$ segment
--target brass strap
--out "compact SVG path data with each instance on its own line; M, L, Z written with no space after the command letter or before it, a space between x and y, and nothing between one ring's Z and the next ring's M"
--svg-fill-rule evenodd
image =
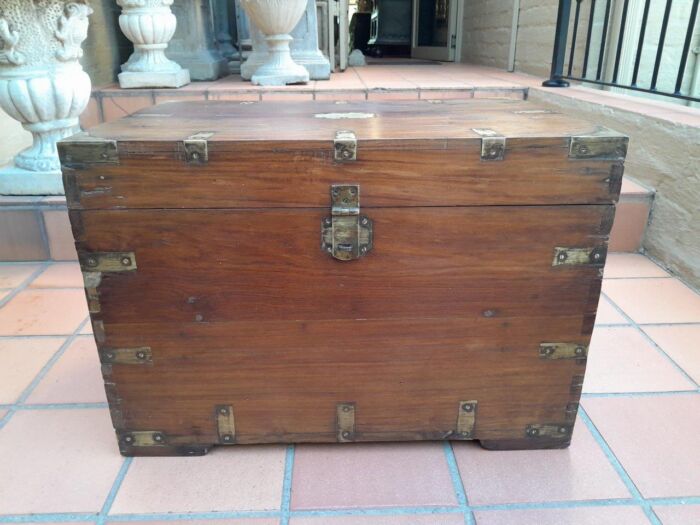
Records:
M339 442L349 442L353 441L355 432L355 403L339 403L337 406L337 438Z

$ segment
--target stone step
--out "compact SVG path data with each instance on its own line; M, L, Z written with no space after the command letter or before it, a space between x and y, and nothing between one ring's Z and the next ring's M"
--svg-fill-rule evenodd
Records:
M614 224L610 236L609 250L616 252L640 252L644 235L651 213L655 191L641 184L632 177L626 175L623 179L621 194L617 207Z
M57 261L76 260L76 255L64 197L0 197L0 262L53 260ZM635 252L639 251L651 208L654 192L625 176L610 241L610 251Z

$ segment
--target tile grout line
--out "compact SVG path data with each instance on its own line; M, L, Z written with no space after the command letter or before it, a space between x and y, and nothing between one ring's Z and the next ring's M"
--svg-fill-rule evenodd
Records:
M668 354L636 323L627 313L608 296L602 292L601 293L619 313L625 317L643 338L663 357L692 385L697 389L700 389L700 385Z
M700 326L700 322L680 322L676 323L634 323L641 327L664 327L687 326Z
M0 404L0 409L30 410L47 410L70 409L91 409L108 408L108 402L73 402L71 403L48 403L26 404Z
M40 263L40 267L33 272L21 283L16 287L6 296L0 301L0 308L4 307L8 303L13 299L20 293L28 288L31 283L38 277L51 265L51 261L44 261L46 262Z
M105 522L123 482L133 461L133 457L128 457L124 459L110 490L100 511L95 525L104 525Z
M584 399L595 398L608 398L631 397L659 397L685 395L694 395L700 393L700 390L688 389L690 390L660 391L623 392L593 392L583 393L581 397Z
M38 264L49 263L50 265L53 261L0 261L0 268L7 266L34 266ZM13 206L3 206L2 209L5 209L9 207L15 207ZM32 207L30 204L25 207Z
M282 498L280 510L280 525L289 525L290 511L291 502L293 467L295 459L295 444L289 444L286 448L284 472L282 490Z
M182 521L205 520L259 518L275 518L279 517L280 511L208 511L206 512L194 512L190 513L184 512L160 513L141 514L137 513L133 514L113 514L109 516L110 523L121 522L163 521ZM0 523L2 519L0 516Z
M45 514L31 514L9 515L0 515L0 523L60 523L83 522L87 522L94 523L96 517L96 513L47 513Z
M700 390L700 384L682 367L653 339L650 335L646 333L644 329L635 323L635 327L640 333L652 346L652 347L677 369L696 389Z
M314 516L321 517L352 516L400 516L462 513L462 509L458 507L432 506L398 507L366 507L339 509L290 511L290 515L296 517ZM113 514L108 517L110 522L153 521L170 521L216 519L257 518L278 518L280 511L252 511L226 511L154 513ZM630 498L619 498L615 499L583 500L573 500L471 505L471 509L481 511L493 512L513 510L546 509L595 508L617 506L640 506L640 502ZM0 515L0 523L40 523L82 521L94 521L97 515L93 513L49 513L39 514ZM644 500L647 504L661 506L700 505L700 496L674 497L651 498Z
M22 405L48 373L57 361L61 358L68 348L75 340L89 319L88 315L78 326L64 341L60 347L48 360L30 383L22 392L4 417L0 418L0 430L4 427L18 410L17 406Z
M62 334L38 335L9 335L11 336L4 335L0 336L0 341L6 340L19 339L42 339L63 338L71 334L67 334ZM90 333L80 334L79 332L78 336L91 336L94 334Z
M463 509L457 506L425 506L407 507L399 506L397 507L366 507L352 508L330 509L315 509L291 511L292 517L328 517L351 516L410 516L423 515L446 514L463 514Z
M451 441L445 441L443 444L443 449L446 462L450 476L455 496L459 506L463 509L465 525L474 525L475 521L474 516L471 510L461 476Z
M53 290L62 291L66 291L73 290L71 291L80 290L84 290L84 286L37 286L39 287L32 288L32 290L53 291Z
M665 276L647 276L625 277L604 277L605 280L647 280L670 279L675 279L677 278L673 275L670 274Z
M606 327L628 327L632 324L636 324L641 327L665 327L688 326L700 326L700 322L690 322L668 323L633 323L596 323L595 326Z
M589 416L582 405L579 405L579 409L578 414L586 426L606 457L609 463L613 468L633 498L635 502L640 505L646 516L652 525L662 525L652 508L650 503L646 500L624 467Z

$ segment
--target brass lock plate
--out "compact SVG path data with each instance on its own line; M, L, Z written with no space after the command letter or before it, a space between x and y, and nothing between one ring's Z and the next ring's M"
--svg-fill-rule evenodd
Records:
M331 185L331 216L322 219L321 237L322 249L337 260L346 261L357 259L365 255L372 249L373 238L373 225L372 220L365 216L360 214L360 190L359 185Z

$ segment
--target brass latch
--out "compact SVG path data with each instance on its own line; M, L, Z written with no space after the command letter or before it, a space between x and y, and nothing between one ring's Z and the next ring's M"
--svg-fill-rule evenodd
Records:
M345 261L356 259L365 255L372 249L372 238L373 224L371 219L360 214L360 190L359 185L331 185L331 201L332 205L331 216L323 219L322 224L322 249L338 260Z

